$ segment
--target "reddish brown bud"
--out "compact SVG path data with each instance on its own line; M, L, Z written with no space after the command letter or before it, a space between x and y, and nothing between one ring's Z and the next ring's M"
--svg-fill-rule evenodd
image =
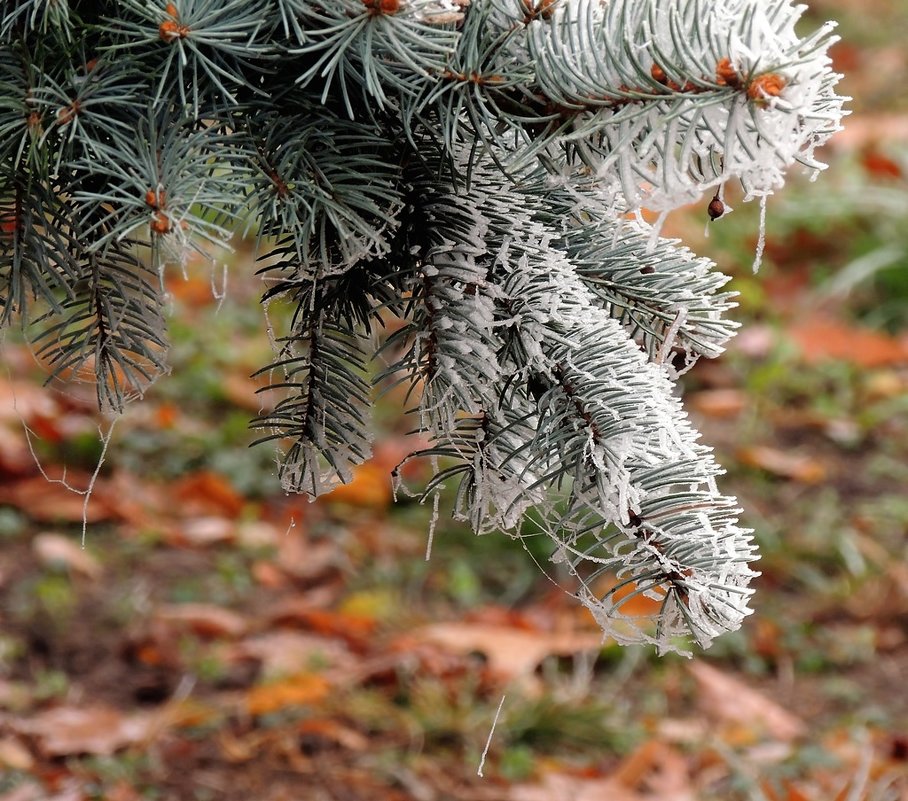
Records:
M735 88L740 85L740 77L731 63L730 59L726 57L719 61L716 68L716 80L719 85Z
M658 65L654 63L651 68L651 75L654 80L661 84L667 84L668 80L665 71Z
M165 214L157 210L152 216L150 224L150 227L153 232L159 234L165 234L171 231L172 225L171 219Z
M709 204L707 209L710 219L714 221L724 215L725 211L725 206L724 204L717 194L712 199Z
M787 83L786 79L775 73L768 73L755 78L749 85L747 91L748 97L752 100L759 101L764 100L769 97L776 97L780 95Z
M162 189L155 190L149 189L145 195L145 202L149 207L157 210L165 208L166 202L166 192Z
M363 4L369 11L371 15L381 15L379 14L391 15L395 14L401 9L401 0L362 0Z
M159 37L164 41L170 43L177 39L185 38L189 34L189 30L188 26L183 25L172 19L167 19L162 22L159 27Z

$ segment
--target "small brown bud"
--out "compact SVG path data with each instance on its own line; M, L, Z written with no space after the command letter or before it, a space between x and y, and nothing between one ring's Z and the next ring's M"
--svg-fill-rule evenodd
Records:
M167 19L162 22L159 27L159 37L164 41L170 43L177 39L185 38L189 33L190 29L186 26L172 19Z
M362 0L363 4L369 11L372 16L382 14L391 15L395 14L401 9L401 0Z
M150 227L153 232L159 234L165 234L171 231L172 225L171 219L165 214L159 211L155 211L151 218Z
M710 218L713 221L723 216L725 212L725 206L723 202L719 197L717 193L709 203L707 211Z
M740 85L740 78L737 72L731 63L730 59L726 57L719 61L716 68L716 80L719 85L735 88Z
M162 189L158 189L157 191L149 189L145 195L145 202L150 208L158 210L164 208L166 204L166 192Z

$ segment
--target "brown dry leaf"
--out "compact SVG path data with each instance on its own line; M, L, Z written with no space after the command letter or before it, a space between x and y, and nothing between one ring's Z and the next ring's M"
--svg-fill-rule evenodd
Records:
M60 409L53 395L35 383L24 381L0 381L0 422L13 424L19 426L23 420L29 424L37 418L54 419L60 415Z
M238 407L257 414L270 410L274 404L265 402L272 393L258 391L263 387L267 386L267 382L253 380L244 374L228 374L221 383L221 388L226 398Z
M298 731L301 735L312 736L332 741L349 750L356 751L365 751L370 745L369 739L360 732L337 721L329 718L312 718L299 722Z
M552 773L544 776L540 783L512 785L508 797L512 801L691 801L694 797L689 791L679 795L668 794L664 795L643 794L612 778L589 778L557 773Z
M34 765L34 759L31 753L18 739L11 737L0 738L0 766L19 771L30 771Z
M831 318L816 315L799 320L788 329L788 335L799 347L803 358L810 363L833 359L845 361L861 367L873 367L908 364L908 342L871 329L857 327Z
M701 661L691 663L688 669L697 681L699 693L698 700L704 714L725 724L734 729L743 730L753 735L765 734L782 741L791 741L805 734L807 729L805 723L799 718L762 694L746 685L738 679L716 669Z
M76 541L68 537L52 533L42 533L35 536L32 541L32 548L40 563L45 566L63 565L71 571L92 579L98 578L102 572L102 566L94 556Z
M375 510L382 510L387 508L393 500L393 496L390 473L386 467L371 461L354 468L352 481L346 484L342 484L336 488L329 494L324 496L327 503L342 503Z
M228 656L234 659L254 659L261 662L263 676L267 679L272 677L291 674L298 671L315 660L333 666L351 661L351 654L342 641L296 631L273 631L248 638L233 646Z
M206 516L193 518L184 521L177 535L177 539L182 539L188 544L201 547L232 542L235 537L236 529L233 521L223 517Z
M47 710L15 724L19 732L36 738L41 752L48 757L67 756L81 754L110 755L123 748L144 741L159 723L153 714L138 713L127 715L113 708L104 706L83 707L58 707Z
M104 481L97 481L86 509L85 496L70 490L57 481L49 481L42 476L36 476L7 484L0 488L0 504L12 505L26 513L29 518L35 521L48 523L59 522L83 522L83 510L88 524L110 520L118 516ZM67 479L71 486L81 489L88 486L90 479L86 474L69 474Z
M825 480L828 475L828 470L825 464L812 456L783 450L768 446L754 445L738 449L736 455L740 462L745 465L758 468L777 476L786 478L805 484L816 484Z
M648 797L659 799L675 799L679 801L692 801L695 797L691 783L690 773L685 758L677 749L657 740L650 740L643 744L624 760L613 773L613 777L627 787L644 791Z
M583 651L596 650L602 648L602 635L590 632L531 632L495 625L453 622L427 626L413 633L416 637L442 646L456 653L463 654L478 652L486 656L491 670L506 679L524 678L530 676L545 658L552 655L569 655Z
M370 615L354 614L327 610L314 605L309 597L301 597L287 600L275 606L268 615L269 622L278 625L297 625L329 637L340 637L354 644L359 644L374 632L378 621Z
M248 629L248 621L243 615L225 608L213 605L197 603L185 603L159 607L154 617L165 623L183 625L202 637L224 637L233 638L241 636Z
M225 476L209 471L199 471L180 480L173 487L174 496L180 501L181 511L187 516L224 516L230 518L236 518L241 514L246 504L245 500L234 488Z
M6 476L24 476L34 471L34 461L28 449L24 436L13 430L4 426L0 426L0 474L6 474Z
M700 390L686 397L686 404L691 410L713 418L732 418L741 414L748 405L748 399L746 393L739 389L727 388Z
M276 712L291 706L302 706L314 704L326 697L330 690L330 685L326 678L319 674L299 673L283 680L256 687L249 691L246 700L246 707L250 715L261 715Z
M311 582L323 577L327 573L334 569L339 560L339 549L336 541L332 540L313 541L294 529L280 538L275 563L287 574L299 579Z
M239 544L249 549L258 549L276 546L280 543L284 533L280 531L273 524L260 520L248 520L239 523L236 532L236 538Z

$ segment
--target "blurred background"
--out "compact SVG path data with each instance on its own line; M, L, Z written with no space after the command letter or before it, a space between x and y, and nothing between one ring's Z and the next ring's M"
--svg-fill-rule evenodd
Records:
M397 397L380 406L376 455L351 484L315 504L281 494L268 446L249 449L248 421L261 407L251 374L270 359L249 250L232 255L222 302L220 270L199 262L169 282L173 371L117 423L102 454L110 423L96 416L90 387L68 394L46 388L28 350L8 339L0 373L0 801L180 799L374 801L656 801L707 799L766 801L893 801L908 798L908 97L908 4L903 0L815 0L804 26L837 18L843 40L833 52L853 114L823 155L831 167L815 184L794 176L781 194L769 200L764 266L752 274L759 209L726 195L735 211L704 233L707 201L672 218L665 229L733 275L742 329L726 356L697 366L683 381L686 406L728 473L722 489L738 496L763 553L752 618L692 660L604 643L586 612L539 573L538 554L503 536L476 537L441 512L429 562L425 558L431 510L405 498L393 503L388 472L409 449ZM83 495L103 454L90 499Z

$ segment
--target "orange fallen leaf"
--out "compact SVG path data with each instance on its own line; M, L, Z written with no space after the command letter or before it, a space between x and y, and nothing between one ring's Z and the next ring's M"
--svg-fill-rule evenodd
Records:
M2 737L0 740L0 767L5 767L13 770L25 772L31 770L34 764L34 758L31 753L19 739L11 737Z
M153 714L139 713L127 715L113 708L104 706L86 707L57 707L41 712L30 718L17 722L16 727L19 732L36 738L41 752L47 757L66 756L81 754L110 755L133 744L144 741L159 723Z
M226 376L223 380L221 386L226 398L239 407L258 414L269 410L274 406L273 393L268 391L260 392L263 386L267 386L267 382L250 378L243 374L234 373Z
M617 578L613 575L607 575L596 581L592 588L596 596L601 598L609 594L615 606L615 611L628 618L654 618L659 614L664 602L648 596L638 589L638 582L628 582L615 589L618 583ZM590 611L585 609L587 616L592 617Z
M902 167L898 162L871 146L865 149L861 156L861 163L865 170L873 177L898 179L904 176Z
M186 626L200 636L216 638L221 637L239 637L248 629L248 621L243 615L225 608L208 604L186 603L161 606L156 612L156 618L162 622Z
M105 481L97 481L86 508L85 496L71 491L59 483L46 480L43 476L36 476L7 484L0 488L0 504L7 504L22 510L32 520L45 523L62 522L82 522L84 513L87 523L95 523L112 519L118 516L106 490ZM88 486L90 479L86 474L71 474L67 477L70 485L80 489Z
M871 367L908 364L908 342L897 339L881 332L852 325L819 315L801 319L787 330L788 335L798 346L804 360L810 363L833 359L845 361L861 367Z
M743 729L755 736L765 734L782 741L791 741L806 733L807 728L802 720L758 691L751 688L738 679L699 660L687 666L698 684L698 702L705 715L717 720L730 727Z
M234 488L225 476L209 471L199 471L178 481L173 488L173 494L180 502L181 510L187 515L208 515L235 518L239 516L247 503Z
M309 705L319 702L330 692L330 683L320 674L300 673L280 681L258 686L249 691L246 700L246 708L251 715L261 715L276 712L288 707Z
M156 409L154 413L154 419L157 426L163 429L168 429L173 428L176 424L180 414L178 406L172 403L162 403Z
M102 572L102 566L90 552L82 547L77 540L54 533L42 533L35 536L32 541L32 547L39 561L46 566L62 565L71 571L92 579L98 578Z
M416 637L442 646L456 653L463 654L478 652L486 656L491 670L506 679L521 678L531 675L546 657L553 655L568 655L602 648L602 635L590 632L529 632L495 625L453 622L427 626L414 632Z
M814 484L822 482L827 478L828 472L826 465L822 462L811 456L794 452L781 450L770 446L755 445L741 448L737 451L737 457L742 464L752 467L756 467L779 477L788 478L803 484Z
M645 791L648 797L660 798L694 799L687 762L678 750L658 740L649 740L640 746L620 763L612 773L611 778L628 788Z
M386 509L391 503L393 499L390 471L384 467L370 462L356 466L353 472L353 478L349 483L340 485L324 498L326 503L344 503L354 506L378 510Z
M716 418L729 418L736 417L744 411L748 403L748 399L745 393L738 389L726 388L702 390L685 397L686 405L691 409L706 416Z

